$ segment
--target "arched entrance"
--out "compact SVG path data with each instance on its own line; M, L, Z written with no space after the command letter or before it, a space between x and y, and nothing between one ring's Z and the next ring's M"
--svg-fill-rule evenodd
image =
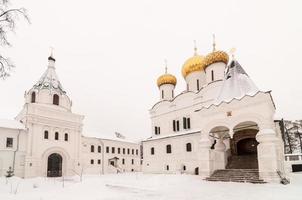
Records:
M237 143L237 154L240 155L256 155L257 153L257 147L258 143L255 138L246 138L244 139L243 139L238 142Z
M62 160L63 160L61 155L57 153L52 153L54 154L49 155L47 165L47 176L50 177L61 177L62 175Z

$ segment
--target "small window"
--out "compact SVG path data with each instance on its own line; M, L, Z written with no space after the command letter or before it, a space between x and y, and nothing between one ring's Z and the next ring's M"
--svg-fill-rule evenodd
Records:
M169 171L169 165L166 165L166 170Z
M112 147L112 152L114 155L115 151L115 147Z
M56 94L54 94L53 97L53 104L55 105L59 105L59 96Z
M187 152L191 152L192 151L192 147L191 143L187 143L186 146L186 150Z
M197 90L199 91L200 88L199 83L199 79L197 79Z
M175 133L176 129L176 120L173 120L173 130Z
M98 164L101 164L101 160L99 158L98 160Z
M125 159L123 157L122 162L123 166L125 163Z
M49 135L47 130L45 130L44 133L44 139L48 139Z
M123 154L125 154L125 148L123 148Z
M187 86L187 91L189 91L189 84L185 85Z
M7 138L6 141L6 147L8 148L12 148L13 146L13 138Z
M132 149L132 155L134 155L134 149Z
M138 149L136 149L136 155L138 155Z
M36 93L34 92L32 92L31 97L31 103L35 103L36 101Z
M179 121L178 119L176 122L176 130L179 131L180 130Z
M151 150L151 155L154 155L155 151L154 147L152 147Z
M90 161L91 164L94 164L94 160L92 158Z
M120 150L122 149L118 148L118 154L120 154Z
M187 129L187 118L184 117L183 120L183 129Z
M211 80L214 81L214 72L215 71L211 70Z
M55 132L55 140L59 140L59 133L57 132Z
M134 163L134 159L131 160L132 166Z
M127 152L128 156L130 153L130 149L128 147Z
M183 169L183 171L186 171L186 166L184 164Z
M172 90L172 98L174 98L174 90Z
M190 118L187 118L187 128L190 129L191 128L190 123Z
M101 146L98 146L98 153L101 153Z
M68 135L69 134L65 133L64 138L65 141L68 141Z
M109 147L107 145L106 149L106 153L109 153Z
M94 152L94 145L91 145L91 152Z
M164 99L164 90L162 90L162 99Z
M172 153L171 145L170 144L166 146L166 153L168 154Z

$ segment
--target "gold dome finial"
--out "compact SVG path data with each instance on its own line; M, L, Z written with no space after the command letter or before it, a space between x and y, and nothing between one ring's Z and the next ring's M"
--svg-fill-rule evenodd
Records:
M197 53L197 49L196 40L192 41L194 42L194 54L196 57Z
M216 47L215 34L212 34L213 38L213 45L212 43L213 47L213 52L216 51Z
M51 51L50 56L53 57L54 47L50 46L50 53Z

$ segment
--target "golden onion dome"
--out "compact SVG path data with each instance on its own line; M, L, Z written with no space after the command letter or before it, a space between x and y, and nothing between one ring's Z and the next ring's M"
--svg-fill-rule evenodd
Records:
M159 87L164 84L171 84L175 86L177 82L177 80L175 76L167 73L166 73L162 75L157 79L157 83L158 87Z
M229 57L227 53L223 51L214 51L210 53L205 57L204 62L204 69L210 65L214 63L221 62L225 63L226 64L228 63L229 59Z
M200 55L197 55L195 52L195 55L187 60L183 65L182 70L182 74L184 78L191 73L197 71L201 71L205 68L203 68L204 57Z

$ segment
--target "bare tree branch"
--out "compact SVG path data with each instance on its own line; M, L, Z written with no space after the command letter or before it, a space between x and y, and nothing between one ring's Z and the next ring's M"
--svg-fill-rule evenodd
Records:
M30 20L28 16L27 12L25 8L9 8L9 0L0 0L0 46L4 47L7 46L12 46L8 39L8 34L10 33L14 33L15 31L16 26L16 22L20 17L24 19L30 24ZM10 76L11 69L15 67L14 65L9 58L4 56L0 52L0 78L4 79Z

